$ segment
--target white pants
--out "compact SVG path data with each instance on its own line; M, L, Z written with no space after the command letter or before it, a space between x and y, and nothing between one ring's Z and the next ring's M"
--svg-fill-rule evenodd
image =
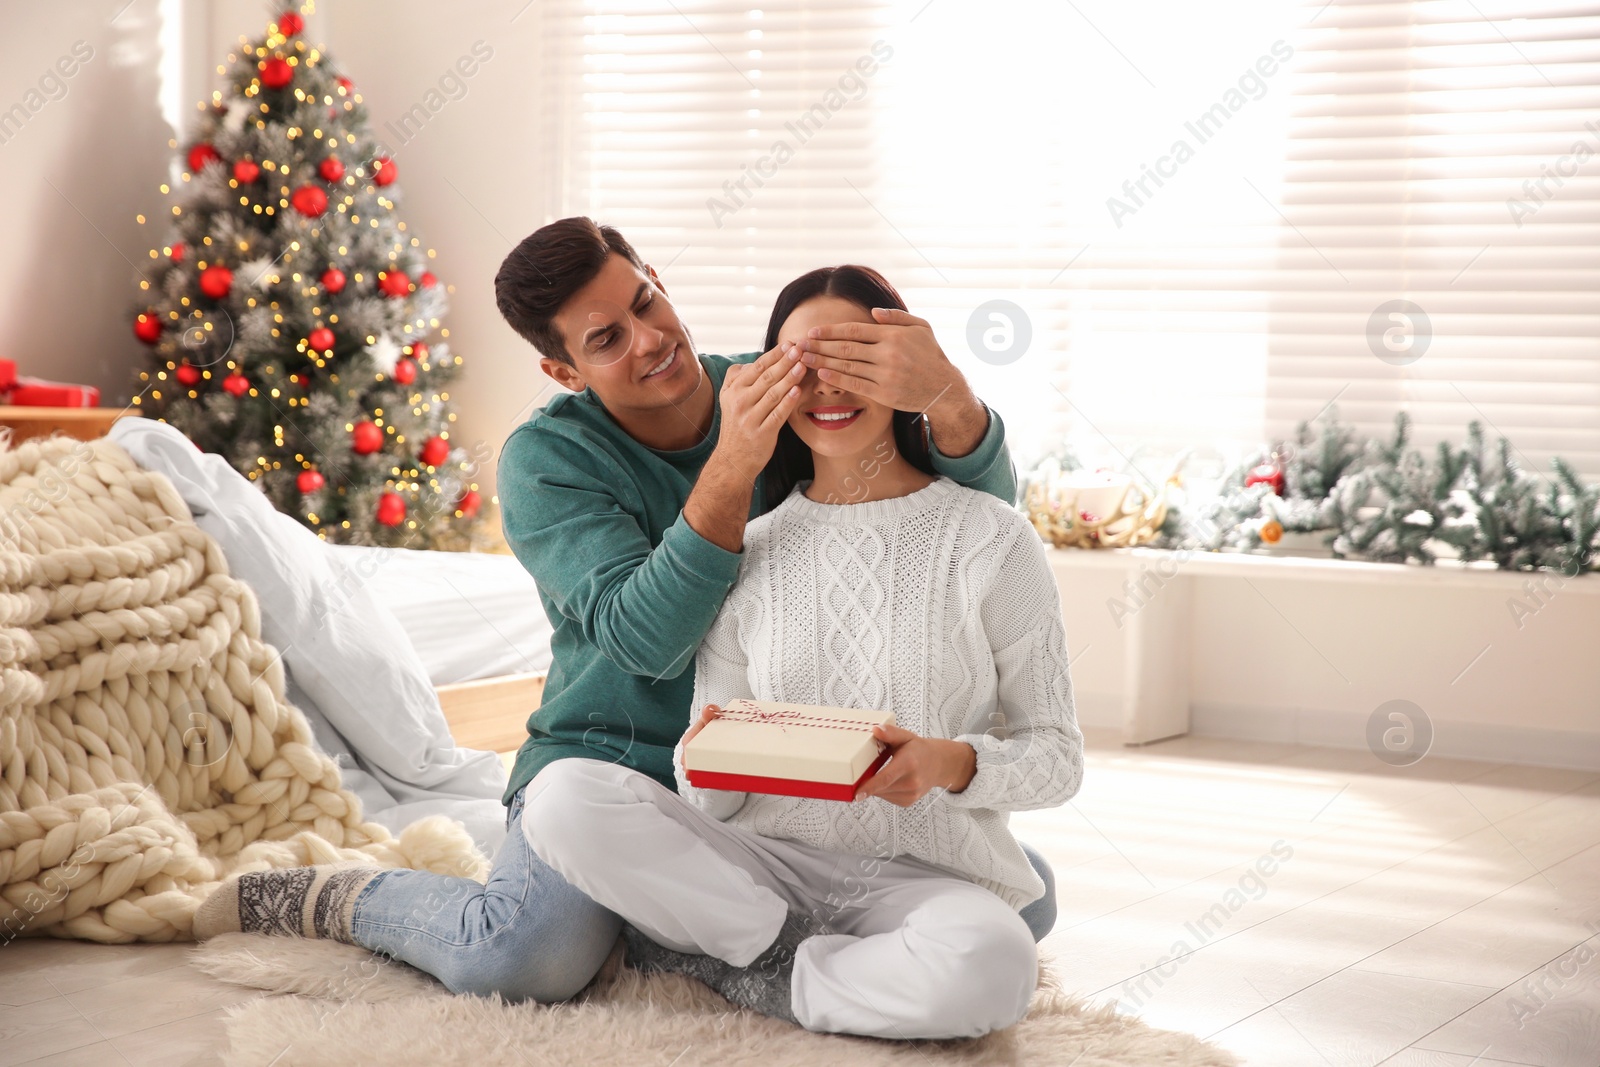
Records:
M821 921L828 932L805 940L795 956L791 1006L796 1019L809 1030L905 1039L971 1037L1011 1025L1024 1016L1037 981L1037 951L1025 921L993 892L916 860L876 858L824 851L801 843L765 838L717 821L644 774L597 760L565 759L544 768L527 788L521 827L531 847L569 882L667 948L711 954L735 966L747 966L771 945L791 908Z

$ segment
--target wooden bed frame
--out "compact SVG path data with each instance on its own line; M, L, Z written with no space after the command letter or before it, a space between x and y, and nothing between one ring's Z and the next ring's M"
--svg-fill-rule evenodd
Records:
M502 753L518 750L527 737L527 718L541 705L546 676L542 673L524 673L496 677L437 687L438 696L452 735L457 743L465 747Z

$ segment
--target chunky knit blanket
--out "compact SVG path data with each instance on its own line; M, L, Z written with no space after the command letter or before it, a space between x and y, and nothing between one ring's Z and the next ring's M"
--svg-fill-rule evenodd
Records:
M218 545L195 523L168 479L140 468L116 444L52 438L0 451L0 944L24 932L113 942L186 940L196 906L220 880L245 871L343 860L482 878L488 865L459 824L440 817L422 820L396 836L363 818L358 800L341 786L337 766L316 748L304 716L285 701L283 670L276 651L261 640L256 599L250 588L231 576Z

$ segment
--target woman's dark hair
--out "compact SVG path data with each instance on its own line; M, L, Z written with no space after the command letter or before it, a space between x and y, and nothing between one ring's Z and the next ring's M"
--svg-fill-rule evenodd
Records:
M896 289L875 269L858 265L843 265L816 269L795 279L781 291L773 308L762 347L767 352L776 346L782 326L799 305L821 296L832 296L847 300L867 310L878 308L909 309ZM780 428L774 453L762 473L762 512L769 511L785 500L797 483L814 477L812 452L787 423ZM895 411L892 424L895 447L915 468L934 475L926 419L920 412Z

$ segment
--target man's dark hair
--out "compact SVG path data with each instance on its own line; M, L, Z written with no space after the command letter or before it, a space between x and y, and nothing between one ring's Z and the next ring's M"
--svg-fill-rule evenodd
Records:
M599 225L590 218L579 216L558 220L539 229L519 243L504 260L495 278L496 304L509 325L543 355L570 365L574 362L553 319L561 308L576 292L595 278L612 254L622 255L642 272L646 270L643 260L615 227Z

